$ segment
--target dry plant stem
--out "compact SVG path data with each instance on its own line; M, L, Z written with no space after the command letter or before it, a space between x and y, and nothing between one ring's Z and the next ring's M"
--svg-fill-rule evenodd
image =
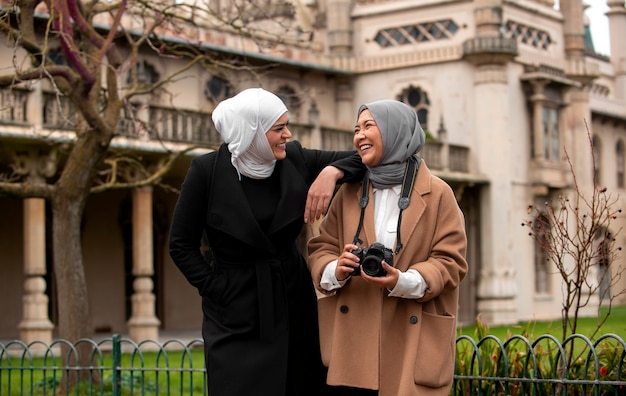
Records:
M615 245L615 240L621 229L613 230L613 221L622 210L616 207L618 199L610 195L606 188L598 187L595 179L593 190L587 196L582 190L569 155L565 149L565 154L569 165L572 178L572 187L570 193L562 192L555 202L547 201L543 207L530 206L528 212L531 218L522 224L530 229L529 234L537 243L537 248L543 250L547 259L554 267L561 279L562 301L562 340L576 333L578 319L582 309L590 304L600 291L600 283L595 275L601 264L608 265L603 276L612 293L606 301L609 308L605 316L598 315L598 326L589 337L594 338L610 313L610 307L614 299L626 291L622 290L614 290L621 277L623 268L611 268L621 248ZM588 130L588 137L593 162L593 143ZM568 362L573 362L573 349L569 349Z

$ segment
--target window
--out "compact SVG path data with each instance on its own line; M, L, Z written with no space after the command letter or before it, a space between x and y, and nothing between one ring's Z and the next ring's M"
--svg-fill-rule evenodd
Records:
M563 141L561 127L561 110L568 104L563 98L565 90L564 86L555 82L544 81L544 79L532 77L527 80L529 82L526 93L531 107L532 116L531 155L534 160L539 161L538 164L543 167L564 166Z
M544 147L544 159L552 161L560 161L560 142L559 119L559 113L557 108L545 106L543 108L542 120Z
M611 251L613 248L613 239L609 230L602 226L598 231L595 237L597 245L597 257L596 262L598 266L598 270L597 277L599 288L598 290L601 304L602 304L603 300L610 301L611 296L611 292L610 288L611 284L611 273L610 269L611 261Z
M136 65L135 70L136 84L153 84L159 81L160 77L154 66L149 63L145 61L141 61ZM128 84L133 84L133 74L129 72L127 79Z
M207 99L217 102L229 97L232 96L232 87L230 83L225 79L217 76L213 76L205 85L204 94Z
M51 49L48 54L49 57L52 62L56 65L63 65L67 66L67 60L64 54L61 49Z
M301 102L295 90L287 85L283 85L277 90L276 94L285 104L289 112L294 113L292 114L297 114L301 106Z
M451 39L460 28L452 19L444 19L442 20L427 22L411 25L388 28L378 31L374 38L374 42L383 47L390 47L402 45L409 45L419 43Z
M535 293L540 294L548 294L551 290L549 279L550 265L549 257L544 247L548 243L547 236L550 231L550 225L546 218L542 215L539 215L534 222L534 226L541 231L536 233L535 248ZM537 199L537 203L542 200L545 202L550 198L547 197L541 197ZM541 203L536 206L542 205Z
M514 39L518 42L543 50L547 50L548 48L553 42L548 32L543 30L514 21L508 20L502 28L504 37Z
M599 185L601 182L601 141L595 134L592 138L593 160L594 161L593 166L593 176L595 185Z
M411 85L400 94L397 99L405 103L414 108L418 116L420 124L424 130L427 130L429 110L431 103L427 92L423 91L420 87L415 87Z
M616 182L618 188L624 188L624 173L625 161L624 154L625 156L624 149L624 142L620 139L616 145L616 168L617 184Z

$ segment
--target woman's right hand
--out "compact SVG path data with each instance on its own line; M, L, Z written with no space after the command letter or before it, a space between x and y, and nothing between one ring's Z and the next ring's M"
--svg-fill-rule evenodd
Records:
M310 187L308 191L307 200L305 205L304 222L307 223L312 223L323 217L327 211L334 193L337 181L343 177L344 173L343 171L333 166L326 166L320 173Z
M335 276L338 281L342 281L347 280L351 276L355 269L359 267L359 259L356 255L351 252L359 247L353 244L352 244L346 244L342 253L338 258L336 267L335 272Z

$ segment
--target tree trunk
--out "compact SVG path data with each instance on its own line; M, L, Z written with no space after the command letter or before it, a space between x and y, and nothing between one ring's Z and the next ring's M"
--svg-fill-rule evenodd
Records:
M68 158L60 178L56 184L55 192L51 201L52 219L53 263L57 287L58 309L58 330L60 338L73 343L84 338L90 338L93 332L82 252L82 219L86 202L97 166L109 145L97 140L98 132L81 133ZM65 366L91 367L92 343L80 342L71 351L66 344L62 344L62 361ZM68 371L63 377L62 389L72 389L80 381L88 378L98 381L89 370L81 370L77 372Z
M82 252L81 224L85 205L97 166L109 145L101 145L97 138L98 133L94 131L80 133L63 169L62 175L56 184L56 188L52 201L52 218L53 260L58 292L58 328L60 337L72 342L92 335L92 330Z
M92 330L91 321L88 304L88 296L82 255L81 238L81 222L83 213L85 196L78 198L59 188L56 193L52 203L52 218L53 260L57 285L58 311L58 330L61 338L74 342L81 338L90 337Z

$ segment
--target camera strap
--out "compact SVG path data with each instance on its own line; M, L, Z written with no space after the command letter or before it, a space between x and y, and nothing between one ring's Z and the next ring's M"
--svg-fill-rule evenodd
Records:
M403 246L401 240L401 235L400 233L403 210L409 206L410 200L410 195L414 185L421 158L412 155L407 162L402 184L401 196L398 201L398 206L400 210L398 218L396 237L396 249L394 253L396 256ZM353 244L362 244L362 241L359 236L363 226L364 213L369 201L368 193L369 185L369 172L367 172L363 180L361 197L359 203L361 210L358 226L353 240Z

